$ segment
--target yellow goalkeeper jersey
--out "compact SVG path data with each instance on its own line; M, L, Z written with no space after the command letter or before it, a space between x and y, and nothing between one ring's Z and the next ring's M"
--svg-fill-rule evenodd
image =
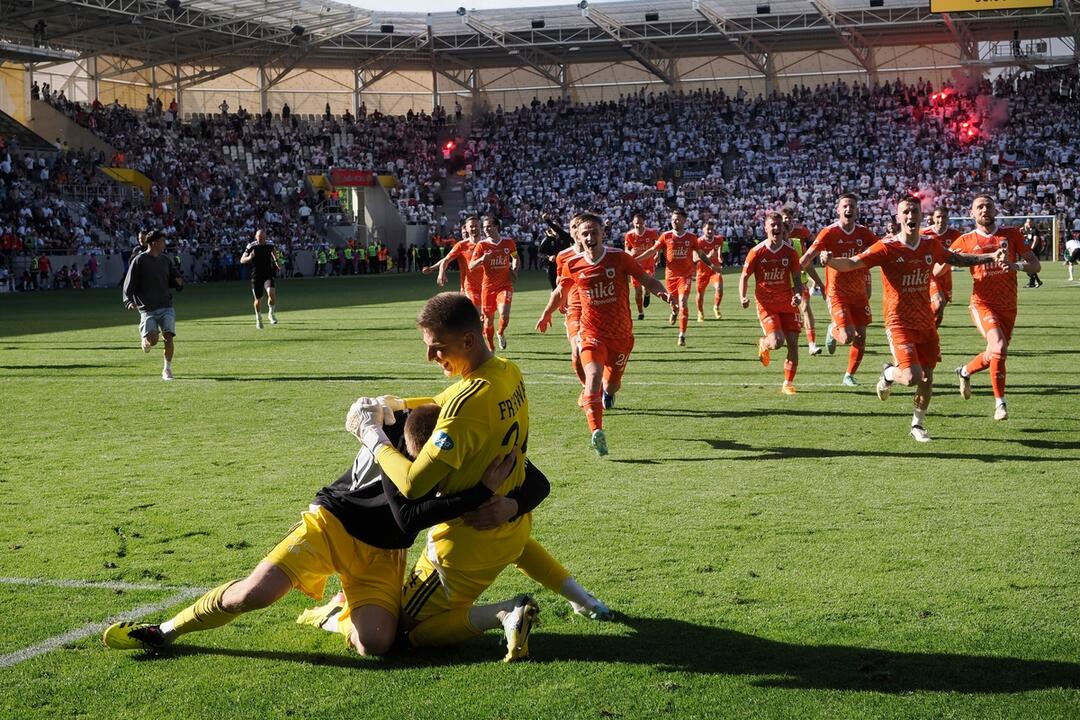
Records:
M492 459L515 449L518 453L518 462L498 492L504 494L523 484L529 427L528 402L521 372L514 363L496 356L434 398L441 409L436 428L422 451L450 466L453 470L439 485L441 493L456 493L476 485ZM457 519L431 528L429 541L441 565L465 569L486 567L513 562L518 557L531 531L531 517L526 515L493 530L477 531Z

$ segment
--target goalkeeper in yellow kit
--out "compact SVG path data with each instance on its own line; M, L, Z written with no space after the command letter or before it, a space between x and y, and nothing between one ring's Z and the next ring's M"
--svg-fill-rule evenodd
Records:
M386 475L407 498L420 497L437 487L441 493L456 493L472 487L493 458L515 452L518 461L498 491L502 495L523 484L529 429L528 401L521 373L514 363L494 355L485 342L480 314L466 296L458 293L440 293L429 300L417 319L430 361L440 364L446 376L462 378L434 398L394 398L362 399L354 406L359 426L357 434L375 456ZM456 519L432 527L425 548L404 585L402 599L402 624L408 628L410 643L417 647L457 643L488 629L506 628L509 646L506 660L528 656L528 636L539 608L527 595L496 604L478 606L473 603L507 565L521 562L531 531L531 514L525 513L491 530L477 530ZM389 443L382 431L383 414L433 402L441 408L433 435L411 461ZM565 572L555 560L544 553L553 576ZM533 577L545 574L535 558L529 558Z

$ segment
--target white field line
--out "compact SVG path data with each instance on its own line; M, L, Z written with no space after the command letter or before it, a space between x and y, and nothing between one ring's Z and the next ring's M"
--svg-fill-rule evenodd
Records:
M203 588L183 588L113 582L98 582L67 580L54 580L31 578L15 578L5 577L0 579L0 584L87 589L94 588L121 590L180 590L156 603L141 606L108 618L100 622L89 624L52 637L34 645L0 656L0 668L8 667L50 652L65 645L102 632L115 622L135 621L148 615L161 611L205 593Z
M40 578L10 577L0 577L0 584L55 587L62 588L93 589L101 589L131 591L156 591L179 590L191 590L196 589L185 586L166 586L158 584L148 584L130 583L119 581L92 581Z

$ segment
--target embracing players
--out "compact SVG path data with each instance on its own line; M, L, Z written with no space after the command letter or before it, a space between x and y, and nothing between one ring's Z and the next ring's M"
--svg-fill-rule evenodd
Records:
M826 267L826 295L831 321L827 331L826 348L830 354L834 354L837 343L850 346L847 369L841 382L847 386L858 385L854 375L861 363L865 351L866 329L872 319L869 303L870 274L864 269L843 275L831 267ZM812 245L801 257L801 266L806 269L822 251L828 251L832 257L852 257L873 245L879 239L870 229L858 223L858 197L851 192L839 196L836 206L838 221L821 230Z
M591 444L599 456L608 454L607 442L602 423L604 409L612 407L634 344L633 327L629 313L628 278L636 278L648 291L669 302L673 300L661 283L643 269L637 261L624 251L604 245L604 227L599 216L588 213L576 215L572 231L583 250L564 261L557 286L535 327L543 333L550 327L552 314L566 302L567 296L575 287L581 303L581 318L578 339L580 360L585 372L585 385L580 401L585 412L591 434Z
M886 333L895 362L885 363L876 388L878 397L885 401L890 395L893 384L916 385L910 434L917 441L926 442L931 439L924 426L925 415L932 395L934 368L940 360L940 348L935 316L930 301L929 286L931 274L936 264L967 266L986 266L1004 258L1004 253L968 254L947 250L934 238L919 234L922 217L920 199L906 196L897 203L896 218L900 228L898 235L887 237L852 258L838 256L823 250L820 257L827 268L843 276L880 266L883 282L883 299Z
M758 356L764 366L770 365L770 351L786 345L787 357L784 366L784 380L780 391L793 396L796 392L793 382L798 367L798 338L801 327L799 309L803 300L801 274L798 255L786 237L787 227L780 212L768 212L764 224L767 239L752 248L747 255L739 282L740 305L746 309L750 304L747 296L748 280L752 274L755 278L755 297L760 324L764 335L758 342Z
M267 241L265 229L258 229L255 234L255 239L247 245L239 263L251 265L251 281L254 311L256 316L256 326L259 330L264 328L261 313L261 300L265 293L267 297L268 315L271 324L278 324L275 312L276 300L275 277L279 269L274 244Z

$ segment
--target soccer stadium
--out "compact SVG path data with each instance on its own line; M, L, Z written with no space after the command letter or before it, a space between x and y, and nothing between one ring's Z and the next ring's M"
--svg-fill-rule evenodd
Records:
M1080 715L1080 385L1075 378L1080 349L1080 3L1076 0L478 0L476 7L417 0L0 0L0 503L0 718L1041 718Z

